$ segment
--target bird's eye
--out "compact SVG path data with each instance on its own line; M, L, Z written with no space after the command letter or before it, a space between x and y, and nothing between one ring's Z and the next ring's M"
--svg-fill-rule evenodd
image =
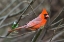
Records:
M45 18L47 14L44 14Z

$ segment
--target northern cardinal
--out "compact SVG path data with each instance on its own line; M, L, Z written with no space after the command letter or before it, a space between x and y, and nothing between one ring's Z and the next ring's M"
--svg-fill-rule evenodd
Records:
M28 22L26 25L16 28L16 30L18 30L22 28L28 28L30 30L36 30L40 28L41 26L45 26L45 25L47 21L47 19L49 16L46 10L47 9L43 9L40 15L34 19Z

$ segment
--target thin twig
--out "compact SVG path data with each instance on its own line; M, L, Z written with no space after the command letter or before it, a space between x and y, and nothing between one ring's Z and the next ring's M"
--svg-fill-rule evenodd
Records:
M56 18L57 20L57 18L62 12L64 8L64 6L57 15L56 13L51 19L51 24Z
M63 18L61 19L56 22L50 25L53 26L63 20Z
M7 7L3 9L0 13L0 15L10 7L16 0L14 0L8 5L7 6Z
M21 2L9 12L0 23L0 26L8 16L18 7L25 2Z
M20 39L22 40L23 39L27 38L29 36L33 36L35 32L32 32L32 33L24 35L25 36L20 37L20 36L15 39L11 40L11 42L14 42Z
M52 38L52 41L56 39L58 37L64 33L64 30L60 32Z
M56 40L53 42L62 42L63 41L64 42L64 39L59 39L61 40Z
M8 17L8 18L11 17L15 16L23 12L24 8L25 10L26 8L25 6L23 9L18 11L18 12L10 14ZM6 16L2 16L1 18L0 16L0 20L4 18Z
M63 30L60 32L54 36L53 35L52 41L56 39L58 37L64 33L64 30ZM50 40L50 39L46 41L49 42L50 42Z
M53 27L55 28L49 29L52 30L59 29L64 27L64 24L60 25L57 27Z
M44 0L37 6L36 7L33 11L32 11L27 14L30 14L34 11L39 8L44 1Z
M18 21L16 20L13 21L7 24L5 24L1 26L0 25L0 29L3 27L10 25L15 21L16 22Z
M52 38L53 38L57 29L55 29L53 34L50 40L50 42L52 42ZM63 22L61 21L58 26Z
M19 22L21 17L25 12L28 8L32 2L31 0L31 2L25 10L24 10L19 19L17 22L18 23ZM17 7L18 7L18 6L17 5ZM15 9L15 8L14 7L14 9ZM13 9L12 8L12 10L13 10Z
M37 16L37 15L32 6L30 5L31 8L35 15Z

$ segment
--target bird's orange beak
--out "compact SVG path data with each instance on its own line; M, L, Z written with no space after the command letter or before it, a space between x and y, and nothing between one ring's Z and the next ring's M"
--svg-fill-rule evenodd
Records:
M49 15L47 15L44 17L49 17Z

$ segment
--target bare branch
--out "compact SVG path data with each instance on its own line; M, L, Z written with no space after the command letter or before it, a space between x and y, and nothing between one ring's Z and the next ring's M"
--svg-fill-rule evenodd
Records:
M64 32L64 30L60 32L54 36L53 37L51 41L55 40L57 38L63 34ZM50 42L50 38L49 40L46 41L49 42Z
M20 37L19 35L19 37L12 40L10 41L13 42L14 42L20 39L22 40L25 39L30 36L30 37L33 36L35 32L31 32L33 33L30 33Z
M58 39L60 40L56 40L53 42L64 42L64 39Z
M16 0L14 0L10 3L12 4L7 5L7 7L3 9L0 13L0 15L10 7Z
M51 23L61 14L64 9L64 6L57 15L56 13L54 16L55 17L52 17L50 21L51 21Z
M63 19L64 18L61 19L56 22L50 25L53 26L58 23L62 21Z
M64 27L64 24L60 25L57 27L53 27L55 28L49 29L52 30L59 29Z
M9 12L0 23L0 26L8 16L18 7L25 2L21 2Z

